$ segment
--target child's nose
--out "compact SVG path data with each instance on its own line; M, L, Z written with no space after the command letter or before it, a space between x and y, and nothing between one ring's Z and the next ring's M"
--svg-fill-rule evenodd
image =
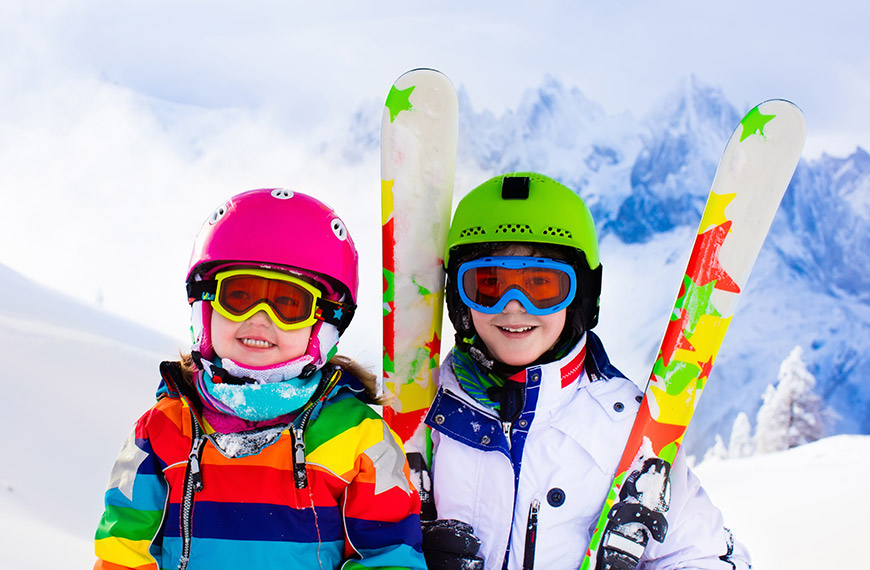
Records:
M264 310L260 310L250 317L249 317L248 321L254 324L263 325L267 325L271 322L271 318Z
M526 311L524 306L516 299L511 299L506 305L502 313L525 313Z

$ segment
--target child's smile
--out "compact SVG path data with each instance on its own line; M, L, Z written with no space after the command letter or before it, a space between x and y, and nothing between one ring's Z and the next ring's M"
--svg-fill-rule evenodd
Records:
M511 300L500 314L486 314L471 309L472 320L475 329L492 356L503 363L513 366L522 366L530 364L535 361L548 350L552 348L558 340L564 327L566 318L566 309L550 315L534 315L527 313L519 301Z
M230 359L238 364L250 367L265 367L289 361L304 354L307 349L312 327L285 331L277 327L264 311L259 311L243 322L234 322L214 311L211 320L211 339L215 352L219 357Z
M248 347L255 348L269 348L275 345L265 340L256 339L252 338L243 338L239 340L243 344Z

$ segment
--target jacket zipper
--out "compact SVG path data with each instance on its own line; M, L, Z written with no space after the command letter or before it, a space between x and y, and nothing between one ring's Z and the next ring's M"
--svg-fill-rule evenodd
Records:
M445 389L445 391L461 402L474 408L484 415L494 419L500 422L509 452L512 448L512 423L509 421L501 421L499 417L491 414L477 406L468 403L463 397L456 394L449 389ZM503 568L507 568L508 563L510 559L510 543L513 530L511 525L511 529L508 535L508 539L503 560ZM516 494L517 490L515 487L514 492L514 502L516 499ZM537 517L537 508L535 511L535 517ZM513 462L511 459L511 465L513 469ZM539 509L539 501L537 501Z
M186 570L189 563L192 532L192 511L195 492L202 491L203 485L200 462L204 445L206 440L202 433L199 423L191 412L194 437L188 460L188 469L185 481L181 516L182 550L178 570Z
M296 420L289 430L292 436L294 481L297 489L302 489L308 486L305 458L305 451L304 432L309 420L319 403L324 402L341 377L341 370L336 368L326 383L321 386L321 392L315 395Z
M304 489L307 485L307 476L305 460L304 424L299 427L291 427L293 450L293 469L295 485L297 489Z
M297 489L302 489L308 486L306 466L304 432L308 422L317 404L307 406L299 416L294 424L290 426L291 439L293 448L293 469L295 485Z
M537 538L538 516L540 505L540 501L536 499L531 503L526 532L524 555L522 570L533 570L534 566L535 547Z

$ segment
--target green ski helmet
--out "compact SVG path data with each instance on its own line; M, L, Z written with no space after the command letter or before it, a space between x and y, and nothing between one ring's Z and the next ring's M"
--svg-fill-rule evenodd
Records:
M591 329L597 324L601 284L601 268L595 225L588 207L574 191L553 179L538 173L518 172L494 177L470 191L458 204L448 234L444 261L447 272L446 298L449 316L457 332L456 341L461 348L475 334L468 309L460 299L456 282L457 269L462 262L487 255L510 244L530 244L546 252L553 251L572 265L577 275L578 289L574 300L569 307L562 340L578 340L584 331Z

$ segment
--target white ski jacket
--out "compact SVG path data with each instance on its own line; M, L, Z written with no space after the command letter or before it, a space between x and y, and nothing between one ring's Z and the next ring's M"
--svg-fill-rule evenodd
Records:
M589 332L571 353L559 361L526 369L525 407L514 425L502 424L496 413L475 401L461 389L453 372L452 354L446 358L440 369L440 387L425 422L432 428L433 452L432 478L434 499L439 519L457 519L470 524L481 541L481 553L487 570L522 569L528 522L533 502L539 504L533 567L539 570L575 569L580 566L641 400L641 391L610 364L598 337ZM671 500L666 516L669 528L663 544L650 540L638 567L646 570L693 569L749 569L749 556L744 547L733 541L720 512L711 502L679 452L671 471Z

